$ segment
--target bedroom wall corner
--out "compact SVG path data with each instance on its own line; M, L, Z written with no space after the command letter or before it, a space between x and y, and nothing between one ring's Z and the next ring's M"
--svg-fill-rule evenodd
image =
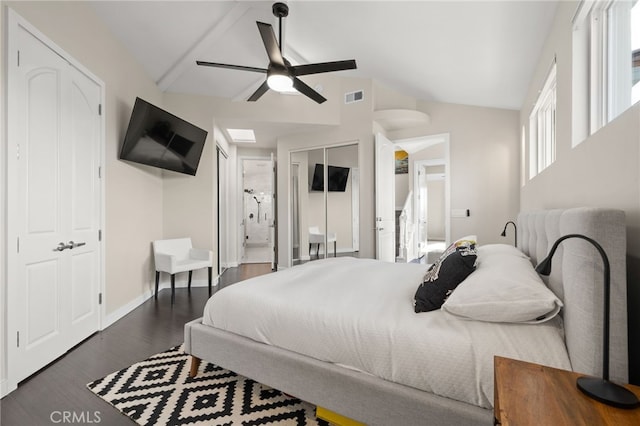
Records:
M105 228L102 233L105 253L105 311L107 316L141 296L153 286L152 274L151 241L162 237L162 178L159 170L118 160L118 155L136 95L158 105L162 105L162 95L151 78L98 18L88 2L37 2L3 1L82 64L105 83L104 113L105 117L105 208Z
M216 178L217 180L216 147L212 106L212 98L192 95L184 95L172 93L164 93L164 109L207 131L207 136L197 171L195 176L168 171L163 171L163 239L190 237L194 247L213 251L213 270L217 271L217 195ZM193 271L194 284L206 283L208 279L206 269ZM179 283L183 281L186 286L186 274L181 274L176 277Z

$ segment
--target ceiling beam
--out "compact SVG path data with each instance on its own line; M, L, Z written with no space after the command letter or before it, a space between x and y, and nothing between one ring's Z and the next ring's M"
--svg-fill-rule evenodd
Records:
M194 44L180 59L174 63L156 83L160 90L164 92L189 68L195 65L196 59L203 57L210 46L220 39L251 7L241 2L235 5L232 10L228 13L215 25L208 30L201 39Z

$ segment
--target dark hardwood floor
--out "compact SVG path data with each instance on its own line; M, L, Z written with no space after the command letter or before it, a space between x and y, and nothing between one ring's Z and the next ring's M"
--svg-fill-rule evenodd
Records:
M105 330L98 332L34 375L20 383L17 390L0 400L0 425L5 426L32 426L61 424L62 413L71 412L90 420L83 424L130 425L134 423L88 390L85 384L184 342L184 323L201 316L209 295L206 286L191 289L176 289L175 304L170 303L171 290L167 289L160 291L157 300L152 298ZM213 288L214 292L243 279L270 272L270 264L247 264L237 268L230 268L221 275L219 285Z

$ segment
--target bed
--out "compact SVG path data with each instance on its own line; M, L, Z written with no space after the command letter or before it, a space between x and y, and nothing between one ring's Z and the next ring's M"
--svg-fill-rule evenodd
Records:
M601 374L602 272L601 261L592 247L580 240L566 240L554 257L554 267L546 283L563 310L555 317L541 319L541 324L504 324L453 318L446 312L414 314L408 301L425 272L423 265L393 265L371 260L331 259L314 262L229 287L250 290L240 304L232 302L241 296L225 290L212 297L202 317L185 325L185 351L198 359L204 359L309 402L370 425L409 424L488 424L492 423L493 355L503 355L595 375ZM522 212L517 219L521 253L534 265L541 261L556 238L569 233L582 233L598 241L608 254L611 267L611 324L610 377L615 381L627 383L626 256L625 220L623 211L592 208ZM362 283L381 279L391 285L377 287L355 286L355 295L342 296L339 282L355 282L355 273ZM306 284L308 275L322 277L326 282L321 292L318 284ZM397 333L391 336L380 328L381 323L392 324ZM434 331L436 336L422 342L422 328ZM268 283L269 294L258 293L263 279ZM331 303L312 300L330 295ZM233 305L242 305L247 311L234 312ZM450 357L454 367L442 367ZM282 292L289 295L283 300L275 297ZM300 284L295 287L284 284L297 280ZM448 332L445 324L456 324ZM540 354L536 347L551 354ZM355 316L356 325L348 319Z

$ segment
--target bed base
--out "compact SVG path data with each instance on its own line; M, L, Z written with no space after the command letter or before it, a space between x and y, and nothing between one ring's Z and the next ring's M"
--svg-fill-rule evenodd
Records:
M380 425L420 424L439 425L490 425L493 421L493 411L435 395L427 392L381 379L374 376L328 363L306 356L257 342L235 334L204 325L201 318L185 324L185 352L197 358L203 359L308 402L328 409L371 426Z

